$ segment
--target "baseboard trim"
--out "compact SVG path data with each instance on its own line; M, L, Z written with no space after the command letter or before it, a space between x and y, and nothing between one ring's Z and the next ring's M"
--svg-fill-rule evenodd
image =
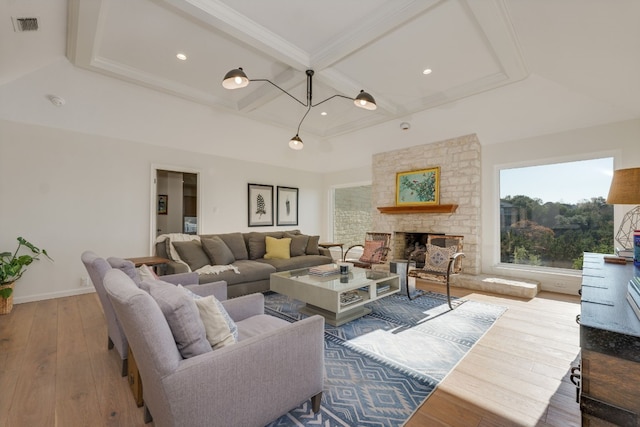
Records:
M43 300L53 299L65 297L73 296L95 292L95 288L92 286L79 289L68 290L56 292L39 294L22 297L18 297L14 296L14 304L18 304L31 302L35 302Z

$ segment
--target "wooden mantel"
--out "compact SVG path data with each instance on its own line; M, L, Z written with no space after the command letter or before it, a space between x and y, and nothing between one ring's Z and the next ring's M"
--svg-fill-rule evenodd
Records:
M458 209L458 204L439 204L437 205L411 206L399 206L377 207L378 210L383 214L401 214L424 213L453 213Z

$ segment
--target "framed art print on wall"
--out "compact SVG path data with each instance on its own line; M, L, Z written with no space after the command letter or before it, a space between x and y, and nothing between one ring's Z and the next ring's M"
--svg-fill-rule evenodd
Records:
M411 205L435 205L439 204L439 193L440 167L433 167L433 168L396 173L396 206Z
M157 214L160 215L167 215L168 211L168 195L158 195Z
M248 184L248 227L269 226L273 226L273 185Z
M278 186L277 189L277 225L281 226L298 225L298 188Z

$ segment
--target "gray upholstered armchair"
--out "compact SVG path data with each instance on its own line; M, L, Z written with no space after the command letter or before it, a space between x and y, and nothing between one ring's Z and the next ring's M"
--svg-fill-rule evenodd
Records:
M293 323L264 314L264 295L257 293L221 302L230 316L236 322L239 333L239 342L184 359L179 351L170 326L158 303L149 293L135 286L132 280L122 272L115 269L107 272L104 281L105 288L128 339L145 387L144 397L146 409L152 417L156 426L225 426L262 427L311 398L313 411L319 411L323 386L324 356L323 346L324 318L315 315ZM146 421L151 419L146 412Z
M126 376L128 368L128 345L126 337L112 307L111 302L107 296L102 282L106 272L114 268L122 270L138 284L136 269L132 262L124 259L112 257L107 260L90 251L85 251L80 257L96 290L106 318L108 335L108 349L116 349L122 361L122 376ZM226 300L226 282L216 282L209 286L198 286L198 273L184 273L161 277L165 281L175 284L182 284L200 295L204 290L206 294L214 294L218 300Z

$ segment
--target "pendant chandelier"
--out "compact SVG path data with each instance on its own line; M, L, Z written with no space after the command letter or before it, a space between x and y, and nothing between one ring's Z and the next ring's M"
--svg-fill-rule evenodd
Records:
M295 136L290 139L289 147L295 150L301 150L304 145L302 140L299 136L300 128L311 108L319 105L333 98L338 97L352 100L357 107L373 111L377 108L375 100L372 96L363 90L354 98L338 94L329 97L315 104L312 103L312 78L315 72L310 69L306 70L307 82L307 93L306 102L302 102L288 92L269 80L267 79L249 79L241 67L230 71L225 75L222 84L223 87L230 90L243 88L253 81L266 82L272 85L302 105L307 108L307 110L300 121Z

